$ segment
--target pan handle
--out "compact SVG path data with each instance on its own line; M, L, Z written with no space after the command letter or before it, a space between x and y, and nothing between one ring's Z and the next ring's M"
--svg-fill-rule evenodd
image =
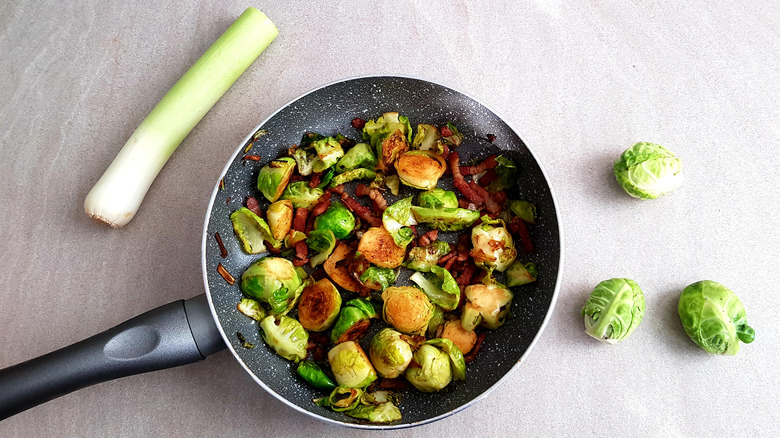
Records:
M210 311L205 293L187 300L180 300L162 306L131 319L115 327L77 343L23 363L0 370L0 420L4 419L52 399L91 385L122 377L196 362L215 352L224 349L225 345Z

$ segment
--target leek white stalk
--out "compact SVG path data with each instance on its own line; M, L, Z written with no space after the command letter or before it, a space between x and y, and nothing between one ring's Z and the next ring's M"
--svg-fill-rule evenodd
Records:
M128 223L134 216L153 181L177 147L214 104L277 36L278 30L269 18L257 9L250 7L226 30L165 95L133 133L106 171L86 197L84 207L88 215L113 227L120 227Z

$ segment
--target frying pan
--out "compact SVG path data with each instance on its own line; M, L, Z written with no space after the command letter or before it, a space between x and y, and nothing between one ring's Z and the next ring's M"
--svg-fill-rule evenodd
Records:
M227 347L254 380L278 399L294 409L327 422L370 429L401 428L435 421L468 407L498 386L528 353L552 313L560 281L562 257L561 232L553 193L542 169L529 148L501 118L473 98L445 86L416 78L383 76L343 80L318 88L287 104L259 125L238 148L222 173L211 198L203 232L202 261L205 294L161 306L84 341L0 371L0 420L49 400L87 386L115 378L191 363ZM333 134L340 132L348 137L360 138L350 123L354 117L373 118L387 111L397 111L415 123L443 124L451 120L466 138L459 148L462 162L499 152L512 158L520 169L519 192L509 195L514 199L528 199L537 205L538 223L530 230L536 249L531 255L520 252L519 260L536 262L539 272L539 280L514 290L512 317L498 330L489 332L476 360L468 365L466 382L454 382L441 392L430 394L406 390L400 404L403 420L389 425L368 424L315 405L311 399L324 395L298 380L292 364L280 357L264 344L256 323L235 310L241 295L238 283L231 286L216 272L219 263L237 278L258 256L245 254L233 234L229 216L250 195L262 199L255 186L260 166L242 159L244 148L254 140L253 153L262 155L264 162L281 154L307 131ZM220 233L229 255L223 258L214 234ZM238 334L257 347L245 349ZM495 143L481 140L488 134L496 135ZM268 134L253 140L260 129Z

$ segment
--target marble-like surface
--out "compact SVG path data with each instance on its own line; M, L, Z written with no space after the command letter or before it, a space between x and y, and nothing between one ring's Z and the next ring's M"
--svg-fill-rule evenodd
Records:
M92 222L82 211L83 198L139 122L184 71L248 5L237 1L169 2L41 2L9 0L0 9L0 183L0 367L8 366L82 339L161 304L201 293L200 248L202 224L212 186L235 147L260 120L303 92L336 79L367 74L406 74L431 79L467 92L489 105L522 135L544 165L557 194L565 235L565 270L555 314L528 360L485 400L446 420L387 436L576 436L595 434L610 436L777 436L780 432L780 371L777 367L780 245L777 216L780 203L780 3L756 1L664 2L442 2L256 2L279 25L280 36L191 133L154 183L137 217L126 227L115 231ZM259 388L226 351L197 364L105 383L62 397L0 423L0 436L363 436L366 432L330 426L291 410ZM739 293L758 338L735 357L713 357L702 352L684 335L675 310L681 288L700 279L716 279ZM632 277L644 288L648 304L644 322L628 341L613 348L585 336L578 311L596 282L613 276ZM640 140L664 144L684 159L686 182L675 194L654 201L640 202L625 195L612 179L611 163L623 149Z

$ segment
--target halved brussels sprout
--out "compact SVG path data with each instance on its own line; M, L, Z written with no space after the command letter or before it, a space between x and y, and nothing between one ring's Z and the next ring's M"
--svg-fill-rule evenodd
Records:
M302 290L303 282L302 271L296 269L292 262L284 258L274 257L268 257L262 258L254 263L243 273L240 286L245 295L267 304L271 307L270 314L275 315L285 313L289 311Z
M491 192L510 189L517 184L518 176L518 170L514 162L510 159L502 155L495 157L496 165L493 170L497 175L496 179L487 185L486 189Z
M443 256L451 252L451 249L449 243L437 240L428 245L415 247L410 250L407 258L403 265L406 267L418 271L429 272L433 266L437 265L439 259Z
M336 384L328 376L315 362L309 361L304 361L299 364L296 370L298 375L305 381L312 386L318 389L328 390L332 390L336 388Z
M376 173L372 170L364 168L357 168L345 172L333 178L330 184L332 188L339 185L345 184L351 181L358 180L368 179L372 180L376 177Z
M434 308L425 294L420 290L414 287L405 286L387 288L382 294L383 306L383 316L385 321L401 332L406 334L419 335L425 333L429 322L433 315Z
M428 273L416 272L408 278L418 285L428 297L431 302L441 307L445 310L453 310L457 307L460 300L460 289L457 283L448 271L442 267L433 264Z
M307 181L297 181L289 184L283 193L280 199L291 201L295 208L309 208L316 204L319 199L324 193L322 189L318 188L310 188Z
M404 248L414 239L413 231L408 226L417 224L411 213L410 209L412 201L412 197L407 197L396 202L386 208L382 215L382 219L383 227L389 232L397 246Z
M368 357L358 343L353 341L347 341L334 346L328 353L328 359L333 373L337 383L341 386L360 388L366 387L377 379L377 375Z
M521 200L511 200L507 202L507 206L510 210L513 213L524 221L524 222L534 224L536 216L536 208L534 204L527 201Z
M532 262L524 264L517 260L510 265L510 267L506 270L507 286L512 287L519 286L536 281L538 273L537 270L536 265Z
M512 263L516 259L517 253L511 235L507 230L502 220L492 220L488 215L482 217L482 224L475 226L472 230L471 238L473 247L471 251L471 255L476 265L486 269L495 269L500 272L505 271Z
M725 355L735 355L740 349L739 341L750 344L755 338L755 330L747 324L746 312L742 303L733 291L714 281L707 280L694 283L686 287L679 298L678 307L678 314L686 333L696 344L709 353Z
M279 200L269 205L266 211L269 226L274 239L278 242L282 242L284 238L288 233L292 227L293 213L293 205L291 201L287 200Z
M613 166L614 173L619 184L630 196L642 199L654 199L676 189L682 182L681 159L675 156L672 152L660 145L647 142L639 142L623 152Z
M412 149L421 150L433 150L434 152L441 153L438 140L440 137L438 129L435 126L426 124L418 124L417 131L412 143Z
M331 230L337 239L343 239L349 236L354 229L356 224L354 216L346 207L339 203L334 203L326 211L315 219L314 225L315 229L327 229Z
M344 243L338 243L332 254L327 259L323 266L328 276L339 286L351 292L356 292L361 290L363 286L358 280L353 277L348 266L350 264L343 260L353 258L355 254L355 250ZM343 261L343 263L338 263Z
M258 324L263 331L263 337L266 343L275 350L277 354L288 360L298 362L305 359L308 341L308 334L298 321L290 317L282 316L277 319L273 316L268 316Z
M374 336L371 342L369 353L371 361L380 376L386 378L395 378L403 374L412 359L413 353L410 344L405 340L403 335L399 332L389 328L385 328Z
M446 130L445 131L445 127L441 127L442 136L442 140L456 147L460 145L464 138L464 137L458 130L454 124L450 122L446 122ZM449 135L445 135L447 129L449 131Z
M342 309L336 322L331 332L331 341L336 344L357 339L367 331L370 325L370 319L374 318L378 318L378 314L372 303L361 298L357 298L348 301Z
M637 283L630 279L614 278L600 282L592 292L581 312L584 319L587 334L596 339L611 344L615 344L627 338L638 326L643 317L645 309L645 300L644 295Z
M393 285L397 276L394 270L387 268L382 268L375 266L371 266L366 269L360 277L360 281L368 288L372 290L381 291Z
M241 240L244 251L250 254L257 254L266 252L266 247L264 243L266 240L273 245L276 243L270 229L265 221L246 207L243 207L229 215L236 235Z
M480 212L461 208L439 208L435 209L416 206L412 206L411 210L418 223L425 223L430 227L442 231L457 231L462 230L474 224L480 217Z
M433 392L441 390L449 384L452 380L453 375L451 361L449 355L435 346L425 343L414 353L413 360L417 365L408 367L405 372L405 377L414 387L423 392Z
M294 159L290 157L284 157L271 161L262 168L259 173L257 183L257 187L270 202L274 202L278 200L284 191L295 168L296 163Z
M298 319L304 328L311 331L324 331L330 329L334 324L339 315L341 307L342 301L341 295L334 285L326 278L324 278L308 286L303 289L298 306Z
M376 405L367 405L361 404L350 410L345 411L346 414L354 418L366 420L372 423L389 423L398 420L402 418L399 408L392 402L386 402Z
M418 196L418 206L425 208L437 209L446 208L458 208L458 202L457 195L453 192L436 187L429 190L421 192Z
M336 246L336 239L334 233L329 229L315 229L310 232L306 240L307 247L319 253L310 259L310 265L312 268L326 261Z
M446 162L442 156L430 151L415 150L401 154L395 162L394 166L402 183L415 188L426 190L433 189L437 184L439 179L444 173L446 169Z
M383 268L389 268L394 269L402 264L405 254L405 248L398 246L395 242L391 234L383 227L372 227L364 233L359 242L357 251L362 254L368 262Z
M366 143L358 143L347 151L345 155L339 160L335 166L335 170L337 173L341 173L358 168L362 168L373 169L376 163L376 159L372 153L370 145Z
M320 160L314 162L312 168L313 172L322 172L337 163L340 158L344 156L344 152L339 142L331 137L327 137L312 142L311 145L315 150Z
M237 306L237 309L243 314L257 321L261 321L263 319L267 316L265 309L261 307L259 303L253 299L243 298Z
M381 171L387 173L392 169L394 164L400 155L405 154L408 150L408 145L406 136L399 130L397 130L381 138L377 143L378 158L376 167Z
M438 348L449 356L452 368L453 380L465 380L466 370L465 360L461 351L451 340L442 338L435 338L425 342L425 344L432 345Z
M462 326L461 320L453 320L445 323L441 336L443 338L452 341L464 355L469 353L473 348L477 340L477 334L473 331L464 329Z
M479 325L489 329L495 330L503 324L509 312L513 295L511 291L503 285L496 283L490 284L477 284L467 286L464 291L467 300L462 313L461 324L464 329L472 331Z

